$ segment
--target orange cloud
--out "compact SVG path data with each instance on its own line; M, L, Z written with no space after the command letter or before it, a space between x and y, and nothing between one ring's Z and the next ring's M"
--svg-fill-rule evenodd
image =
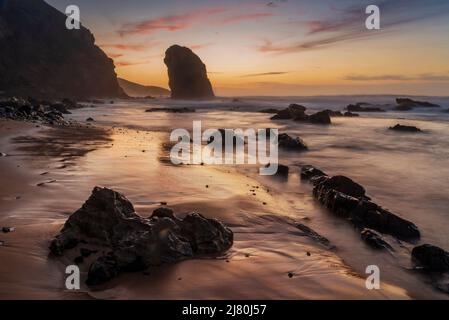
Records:
M144 51L147 47L146 45L138 44L101 44L100 46L103 48L108 48L122 50Z
M268 17L274 16L274 14L272 13L254 13L250 14L247 14L237 15L223 19L218 23L225 24L232 23L242 21L251 20L255 20Z

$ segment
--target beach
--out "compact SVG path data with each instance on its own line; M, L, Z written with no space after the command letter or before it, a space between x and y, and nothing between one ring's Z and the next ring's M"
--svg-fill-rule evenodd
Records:
M422 242L449 248L446 189L449 185L448 147L449 127L444 113L388 113L363 115L358 118L333 118L330 127L284 120L272 121L269 115L257 111L267 107L285 108L290 103L302 103L312 110L330 107L337 109L353 97L341 99L305 98L273 98L240 98L239 103L226 98L211 102L178 102L167 99L126 101L122 100L75 110L65 117L81 124L73 127L54 127L4 120L0 122L0 151L8 155L1 158L0 225L16 227L15 232L1 235L4 245L0 249L3 264L0 268L0 298L5 299L339 299L447 299L447 295L433 288L427 277L413 270L409 254L414 245L388 237L395 250L391 252L377 252L368 247L348 222L331 214L312 197L312 186L299 178L301 165L312 164L333 175L346 175L363 185L374 201L416 224L422 233ZM84 286L75 293L64 288L65 266L72 263L73 253L58 259L49 255L49 242L59 231L70 214L81 207L96 185L111 188L125 195L134 205L140 216L147 217L164 203L181 216L189 212L199 212L205 216L223 221L234 233L234 245L224 256L211 259L193 259L151 268L148 272L125 273L98 288ZM287 181L258 175L258 166L174 165L170 163L168 143L170 132L177 127L191 130L193 121L201 120L204 128L274 128L305 140L310 150L302 153L280 152L278 161L291 167ZM369 290L365 287L366 265L378 265L381 270L381 290ZM427 133L419 136L389 132L388 127L400 123L419 126ZM324 246L295 228L298 222L306 225L330 240L332 247ZM196 113L144 112L150 107L195 107ZM81 264L82 277L86 277L88 265ZM95 121L85 122L91 116Z

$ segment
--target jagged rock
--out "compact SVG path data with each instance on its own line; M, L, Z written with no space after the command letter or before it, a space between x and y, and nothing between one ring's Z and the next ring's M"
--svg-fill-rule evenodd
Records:
M344 117L359 117L360 115L356 113L353 113L349 111L348 111L344 113Z
M273 120L279 120L298 119L304 119L308 117L305 113L306 107L296 104L290 104L288 108L278 111L277 110L277 114L270 118Z
M305 143L302 139L298 137L294 138L290 137L288 134L284 133L278 135L278 143L279 147L294 151L304 151L308 149L307 145Z
M331 119L329 113L326 111L321 111L319 112L318 112L309 116L308 115L308 120L310 123L319 124L331 124Z
M369 229L363 229L361 232L361 238L371 247L375 249L386 249L393 250L393 248L385 241L381 235L373 230Z
M363 186L355 182L351 179L347 177L343 176L333 176L322 181L319 188L328 189L332 189L342 193L349 196L356 198L365 198L366 196L365 194L366 192Z
M178 45L174 45L166 50L164 62L168 68L169 86L171 90L171 97L174 99L203 99L214 98L212 86L207 76L206 67L199 57L190 49L186 47L182 47Z
M421 267L429 271L444 272L449 271L449 253L442 249L438 247L429 244L425 244L413 248L412 253L412 257L417 263Z
M301 174L300 172L301 179L305 180L309 180L315 177L327 176L324 172L319 169L318 169L315 167L310 165L306 165L301 168Z
M305 166L302 170L301 174L304 179L310 179L314 186L313 191L314 196L327 208L336 215L348 219L356 226L360 228L369 228L385 234L389 234L401 239L409 241L415 240L420 237L420 233L416 225L392 213L373 202L367 197L364 187L358 184L349 178L342 176L327 177L322 171L311 166Z
M68 30L65 26L67 16L42 0L1 0L0 5L0 67L0 87L7 96L19 95L26 96L30 95L40 98L79 98L111 96L118 97L126 97L118 84L113 62L95 43L95 39L89 30L82 26L79 30Z
M94 122L95 120L91 117L90 117L86 119L86 122Z
M396 101L398 105L397 108L402 108L402 110L410 110L416 107L440 107L439 105L435 104L425 101L418 101L407 98L397 98Z
M288 178L289 172L289 167L285 165L279 164L278 165L278 169L276 173L276 177L277 176L285 178Z
M234 147L237 143L238 142L242 144L245 144L245 141L243 136L235 135L234 131L231 129L225 129L221 128L216 130L221 134L222 149L223 148L225 147L226 143L226 139L227 139L226 135L226 131L230 131L231 133L233 144ZM214 140L214 136L210 136L207 142L209 144L213 142ZM224 151L223 149L221 150Z
M60 233L51 241L50 250L53 254L59 256L63 254L65 250L73 248L82 242L92 243L111 251L107 256L101 256L90 266L87 284L99 284L124 271L135 271L169 262L173 262L201 255L211 255L220 254L231 248L233 241L233 232L216 219L208 219L197 213L190 213L183 219L176 218L169 209L158 208L151 217L146 219L141 217L135 213L133 206L122 194L106 188L95 187L91 195L81 208L69 217Z
M390 127L389 130L404 132L410 132L415 133L422 132L422 130L414 126L409 126L398 124L393 127Z

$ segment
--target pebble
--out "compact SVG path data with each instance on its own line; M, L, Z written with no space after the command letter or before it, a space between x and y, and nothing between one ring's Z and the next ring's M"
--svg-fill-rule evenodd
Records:
M0 157L5 157L8 155L5 153L1 152L0 155Z
M4 227L1 229L3 233L7 233L14 232L15 230L15 228L13 227Z
M288 275L289 278L292 278L293 277L293 273L291 272L289 272Z

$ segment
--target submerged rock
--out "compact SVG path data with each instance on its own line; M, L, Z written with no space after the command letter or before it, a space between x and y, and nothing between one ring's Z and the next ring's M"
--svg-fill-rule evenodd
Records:
M338 111L327 109L322 111L322 112L326 112L330 117L342 117L343 115L344 114L340 111Z
M174 45L166 50L164 61L168 69L169 85L171 92L171 97L174 99L205 99L214 98L214 93L210 82L207 76L206 66L196 54L191 49L177 45Z
M412 253L412 258L416 261L418 265L426 270L430 271L443 272L449 271L449 252L446 251L438 247L429 244L425 244L413 248Z
M289 150L296 151L303 151L308 150L308 148L304 141L300 138L299 137L293 138L288 135L289 134L283 133L278 135L278 143L279 147Z
M393 248L385 241L381 235L373 230L369 229L363 229L361 233L361 238L371 247L375 249L386 249L393 250Z
M389 130L404 132L413 132L417 133L418 132L422 132L422 130L414 126L410 126L398 124L397 123L394 127L390 127Z
M130 201L121 194L107 188L94 187L91 195L81 208L69 217L60 233L51 241L50 250L53 254L59 256L63 254L65 250L73 248L83 241L103 247L108 254L100 257L90 266L87 283L92 285L99 284L112 278L120 272L142 270L150 266L154 266L202 255L214 255L223 253L233 245L233 232L217 220L206 218L197 213L190 213L183 219L177 218L170 209L157 209L151 217L146 219L137 215Z
M331 124L331 119L329 113L326 111L321 111L314 114L308 116L306 120L307 121L314 124L324 124L326 125Z
M351 104L347 106L347 111L352 112L385 112L385 110L378 107L373 107L371 104L367 103L356 103L355 105Z
M344 113L344 117L357 117L361 116L359 114L348 111Z
M303 224L299 223L295 226L300 230L307 236L318 242L323 245L329 248L333 248L333 247L328 239L318 233L307 226Z

